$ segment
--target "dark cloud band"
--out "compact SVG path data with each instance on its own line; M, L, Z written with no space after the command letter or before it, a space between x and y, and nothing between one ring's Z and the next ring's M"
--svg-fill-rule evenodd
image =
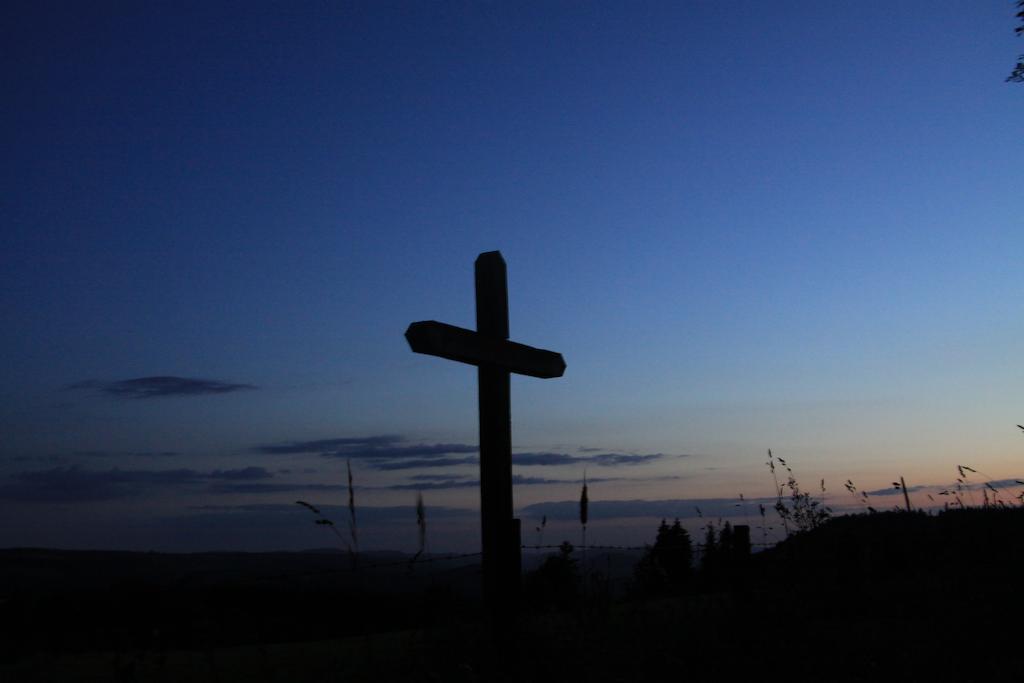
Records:
M244 390L256 389L255 385L225 382L217 380L171 376L151 376L117 381L87 380L68 385L67 389L84 390L94 390L113 397L127 399L144 399L177 396L191 396L229 393Z
M395 435L377 435L364 437L348 437L279 443L256 446L253 451L266 454L317 454L323 457L366 460L373 469L392 470L453 466L476 463L476 457L452 457L450 456L477 454L479 449L476 444L450 443L426 444L407 444L403 437ZM670 458L687 457L682 455L620 453L588 448L581 450L586 454L576 455L559 452L526 452L513 454L513 464L521 466L592 465L602 467L643 464Z
M52 468L48 470L20 472L12 475L10 482L0 486L0 499L28 502L89 502L120 499L146 494L154 490L214 483L220 483L224 487L227 483L250 482L272 478L272 473L261 467L251 467L203 472L190 469L150 470L123 470L116 468L108 470L92 470L72 466Z
M439 479L427 481L419 481L420 477L412 477L417 482L392 485L385 488L391 490L436 490L466 488L474 488L479 486L479 479L468 480L463 478L445 478L439 475ZM513 475L512 480L513 485L522 486L564 484L579 484L579 480L553 479L538 477L530 477L519 475ZM591 478L587 480L590 484L624 480L618 476L610 478Z
M380 435L367 437L351 438L338 438L291 442L280 444L263 445L255 447L253 451L269 454L282 454L325 453L344 449L363 450L389 446L403 441L402 437L394 435Z
M317 454L324 457L347 459L386 460L414 458L440 458L451 455L476 453L478 449L477 445L452 443L406 445L403 437L395 435L377 435L365 437L350 437L291 442L258 446L253 449L257 452L268 454Z
M449 467L463 465L473 465L478 463L478 458L474 457L464 457L460 458L422 458L406 460L396 460L376 462L372 462L370 466L375 469L386 471L391 471L412 469L431 468Z
M521 466L543 466L576 465L580 464L611 467L623 465L631 465L642 464L673 457L687 457L682 455L672 456L660 453L654 454L628 454L604 452L585 455L573 455L555 452L530 452L526 453L513 453L513 464Z

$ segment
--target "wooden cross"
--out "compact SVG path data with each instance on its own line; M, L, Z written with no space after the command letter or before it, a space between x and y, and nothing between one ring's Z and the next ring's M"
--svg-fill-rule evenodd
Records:
M520 584L521 562L520 520L513 518L510 404L510 372L542 378L561 377L566 367L561 354L509 341L508 303L506 265L499 251L481 253L475 263L476 312L477 330L473 331L434 321L413 322L404 335L414 352L437 356L478 366L481 516L483 588L485 603L492 616L500 618L514 613Z

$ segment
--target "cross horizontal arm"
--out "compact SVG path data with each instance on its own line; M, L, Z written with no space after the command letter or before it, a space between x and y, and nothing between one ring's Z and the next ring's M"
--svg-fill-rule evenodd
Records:
M478 332L434 321L422 321L411 323L404 336L414 352L437 356L474 365L492 365L515 373L541 378L562 377L566 366L561 354L502 339L497 339L483 335Z

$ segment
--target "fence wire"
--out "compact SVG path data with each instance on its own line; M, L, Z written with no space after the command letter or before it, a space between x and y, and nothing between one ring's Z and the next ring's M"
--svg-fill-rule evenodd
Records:
M400 560L372 563L364 563L357 560L348 566L304 572L280 574L248 579L255 582L276 581L345 574L400 567L405 567L411 571L420 566L478 557L482 557L483 553L478 551L470 553L449 554L440 556L416 557ZM609 545L572 545L573 551L605 550L642 551L649 549L651 545L633 546ZM523 550L561 550L562 544L529 545L523 544L519 547ZM773 547L777 543L750 542L750 546L763 547ZM699 553L705 549L705 543L692 544L693 549Z

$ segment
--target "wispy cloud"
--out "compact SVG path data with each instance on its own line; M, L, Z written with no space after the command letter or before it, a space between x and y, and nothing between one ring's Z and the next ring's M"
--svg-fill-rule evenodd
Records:
M1022 486L1024 481L1024 477L1016 478L994 480L988 483L997 488L1013 488Z
M259 503L232 505L208 504L188 507L191 511L214 513L261 512L288 517L306 518L309 514L294 504ZM359 506L360 521L385 522L415 520L415 505L406 506ZM431 518L443 518L466 517L472 520L479 518L479 511L474 509L458 508L443 506L428 506L428 513ZM326 518L341 519L348 514L347 506L316 504Z
M210 493L223 494L267 494L291 492L316 491L329 491L338 495L342 488L335 484L297 483L241 483L233 481L214 484L207 489Z
M546 452L528 452L526 453L513 453L512 458L513 464L521 466L547 466L570 465L587 459L582 457L569 455L564 453Z
M246 480L265 479L273 477L273 474L264 468L255 466L250 466L246 468L222 470L214 470L205 474L200 474L202 478L231 480Z
M389 490L412 490L416 491L437 490L442 490L464 488L474 488L479 486L479 480L443 480L441 481L428 481L415 483L397 484L385 487L383 487Z
M269 454L292 454L313 453L317 454L347 449L358 450L373 449L379 447L385 447L403 441L402 437L395 435L377 435L379 436L337 438L301 441L256 446L253 451Z
M149 458L159 459L176 457L181 453L174 451L118 451L96 450L77 450L66 454L62 453L38 454L31 455L23 454L16 455L9 458L13 462L30 463L46 463L52 465L77 462L81 463L83 460L100 459Z
M479 450L476 445L456 443L416 444L406 444L403 437L396 435L376 435L363 437L346 437L261 445L254 447L254 451L267 454L317 454L324 457L381 461L415 458L440 458L451 455L475 453Z
M92 470L73 466L52 468L48 470L19 472L12 475L9 482L0 486L0 499L28 502L79 502L111 500L141 495L157 489L183 487L221 482L249 482L271 478L273 474L261 467L251 467L203 472L191 469L149 470L124 470L116 468L105 470Z
M1023 485L1024 477L1020 478L1011 478L988 481L982 480L965 482L961 485L964 491L976 491L990 487L998 489L1011 489L1018 490ZM942 485L927 484L907 486L907 492L911 494L916 493L938 493L942 491L949 491L955 493L956 485ZM866 491L869 496L903 496L902 489L894 485L886 488Z
M606 452L595 453L586 455L574 455L556 452L529 452L525 453L514 453L512 457L514 464L522 466L551 466L584 464L600 466L612 466L642 464L673 457L687 457L683 455L672 456L660 453L652 454L629 454Z
M446 478L440 475L437 479L413 483L394 484L383 488L391 490L435 490L465 488L474 488L479 486L479 479L468 480L463 478ZM512 480L513 485L520 486L564 484L578 484L578 479L555 479L539 477L531 477L519 475L513 475ZM589 483L611 482L624 480L620 476L610 478L588 478Z
M320 454L326 457L364 459L434 458L454 454L477 453L478 446L466 444L441 444L421 444L417 445L378 447L366 449L344 449Z
M589 461L599 465L614 466L646 463L671 457L687 457L683 455L669 456L660 453L654 454L632 454L610 453L602 453L590 457Z
M461 474L448 473L444 474L420 474L412 475L408 478L415 481L444 481L460 479L467 479L471 475Z
M373 462L370 466L375 469L386 471L391 471L411 469L448 467L462 465L472 465L478 462L478 457L465 457L461 458L438 458L420 459Z
M231 383L218 380L191 378L172 376L151 376L117 381L85 380L71 384L66 388L76 390L94 390L117 398L128 399L144 399L177 396L191 396L229 393L244 390L256 389L255 385L236 383Z
M110 457L115 458L127 457L148 458L162 458L178 456L180 453L176 451L130 451L126 452L99 450L85 450L83 451L76 451L72 454L79 457L98 458L106 458Z
M66 456L56 454L42 455L29 455L21 454L10 457L11 462L34 462L54 464L66 462L70 459Z
M258 445L251 450L266 454L315 454L329 458L341 458L365 461L370 468L386 471L452 467L477 464L479 448L476 444L454 443L407 443L404 437L397 435L375 435L362 437L344 437ZM687 457L682 455L622 453L584 447L579 455L560 452L528 452L512 453L513 464L526 467L541 466L590 465L600 467L612 467L643 464L670 458ZM456 477L443 477L444 482Z
M901 488L891 487L890 488L880 489L864 492L871 496L880 496L897 495L902 496L903 492ZM925 490L931 490L938 487L934 487L919 485L907 486L907 493L913 493Z

